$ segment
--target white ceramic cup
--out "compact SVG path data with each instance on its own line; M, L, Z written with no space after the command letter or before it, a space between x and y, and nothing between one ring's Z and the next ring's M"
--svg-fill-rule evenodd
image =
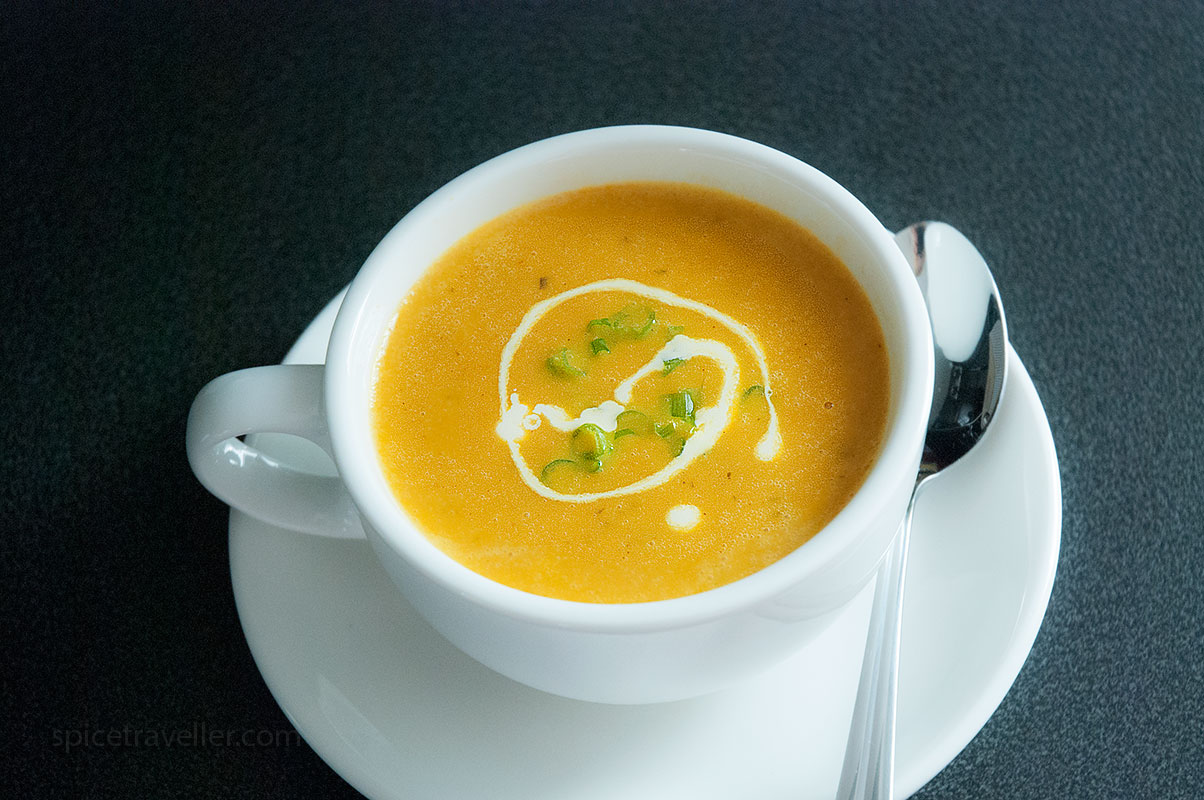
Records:
M899 526L915 479L930 402L934 369L928 320L920 292L892 236L860 202L826 175L788 155L740 138L703 130L658 126L623 126L566 134L516 149L469 171L433 194L403 218L374 250L350 286L334 324L324 367L279 365L245 370L217 378L199 392L188 419L187 446L191 465L204 486L231 506L278 526L325 536L367 537L378 558L410 603L446 638L473 658L516 681L566 697L612 703L658 702L704 694L756 673L793 653L825 628L868 582ZM593 604L542 597L499 584L459 564L430 543L396 500L379 465L370 421L375 368L396 311L416 280L455 242L484 223L516 207L556 193L599 184L636 180L690 182L733 192L777 210L812 231L845 262L866 292L882 326L889 353L891 400L882 451L860 490L825 528L799 549L747 578L704 592L670 600L625 604ZM296 472L237 437L263 432L294 434L314 441L331 455L338 478Z

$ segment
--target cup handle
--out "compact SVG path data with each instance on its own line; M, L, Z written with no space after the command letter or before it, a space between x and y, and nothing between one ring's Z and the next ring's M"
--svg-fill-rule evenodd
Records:
M365 538L358 513L340 478L319 475L289 466L239 438L254 433L281 433L299 436L314 442L331 457L332 453L324 412L323 389L324 366L318 365L280 365L239 370L219 377L202 388L192 404L187 423L186 446L191 467L201 483L224 503L272 525L300 532L336 538Z

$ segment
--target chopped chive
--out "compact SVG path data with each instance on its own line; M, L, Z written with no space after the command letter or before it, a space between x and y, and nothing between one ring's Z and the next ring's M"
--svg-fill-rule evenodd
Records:
M625 428L616 430L612 438L616 441L621 438L625 436L631 435L635 435L636 432L631 429Z
M678 431L678 426L672 423L663 423L656 426L656 433L669 444L674 457L679 456L684 448L685 442L690 433L683 435Z
M695 420L688 418L676 418L676 417L663 424L672 429L671 435L683 438L689 438L693 433L696 427Z
M693 423L695 419L695 400L691 392L687 390L682 390L666 396L669 406L669 412L670 416L681 419L686 419Z
M696 427L695 415L696 403L693 393L685 389L676 393L664 396L669 411L670 419L665 422L658 423L655 428L658 435L671 442L677 439L684 441L692 435Z
M666 329L667 334L669 339L671 339L684 331L684 326L678 325L668 325Z
M575 461L564 459L558 459L547 464L540 473L540 481L547 485L550 478L554 476L557 472L561 472L566 469L575 469L577 465Z
M653 428L651 420L644 414L635 410L625 410L617 415L616 420L616 425L621 428L626 429L633 433L640 434L652 433ZM616 439L618 435L616 431Z
M667 375L683 363L685 363L686 359L680 358L663 359L663 375Z
M601 459L595 459L593 460L587 460L584 465L587 472L591 473L595 473L601 470L603 465Z
M613 324L609 318L604 318L600 319L595 319L586 324L586 330L592 332L595 328L599 328L609 330L613 329Z
M742 394L742 399L749 399L758 396L764 396L765 392L764 388L760 385L752 385Z
M649 333L656 321L655 311L650 307L637 303L630 303L610 318L609 322L616 334L628 338L642 338Z
M610 349L605 340L601 338L595 338L590 343L594 356L604 352L609 353Z
M569 348L565 347L556 351L549 356L546 362L548 368L554 375L564 378L573 378L585 376L586 372L574 363L573 354Z
M605 431L591 423L586 423L575 430L572 435L571 443L573 451L577 456L586 461L598 461L612 449L612 445Z

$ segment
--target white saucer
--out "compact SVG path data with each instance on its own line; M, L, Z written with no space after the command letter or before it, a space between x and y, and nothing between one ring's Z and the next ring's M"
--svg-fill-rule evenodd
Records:
M752 682L707 697L656 706L604 706L566 700L519 685L479 665L442 639L404 601L363 541L325 539L279 530L235 512L230 521L231 570L237 607L252 653L272 693L302 736L336 772L369 798L591 799L830 798L837 784L864 642L872 585L818 642ZM986 722L1013 682L1032 647L1052 589L1060 539L1061 491L1052 436L1033 384L1017 356L1010 353L1011 383L989 438L927 492L916 511L905 608L899 695L897 784L902 796L911 795L954 758ZM285 360L297 363L321 363L341 294L311 323ZM289 439L260 443L283 459L323 470L320 451Z

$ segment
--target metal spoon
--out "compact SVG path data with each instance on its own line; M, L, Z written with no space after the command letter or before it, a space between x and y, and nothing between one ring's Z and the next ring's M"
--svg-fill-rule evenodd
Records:
M932 479L971 450L987 430L1004 393L1007 357L1007 335L1001 300L989 268L974 246L958 231L945 223L922 221L896 234L896 241L910 261L928 308L935 349L935 386L922 460L913 493L895 543L879 569L859 687L837 796L837 800L893 800L898 661L905 569L915 502Z

